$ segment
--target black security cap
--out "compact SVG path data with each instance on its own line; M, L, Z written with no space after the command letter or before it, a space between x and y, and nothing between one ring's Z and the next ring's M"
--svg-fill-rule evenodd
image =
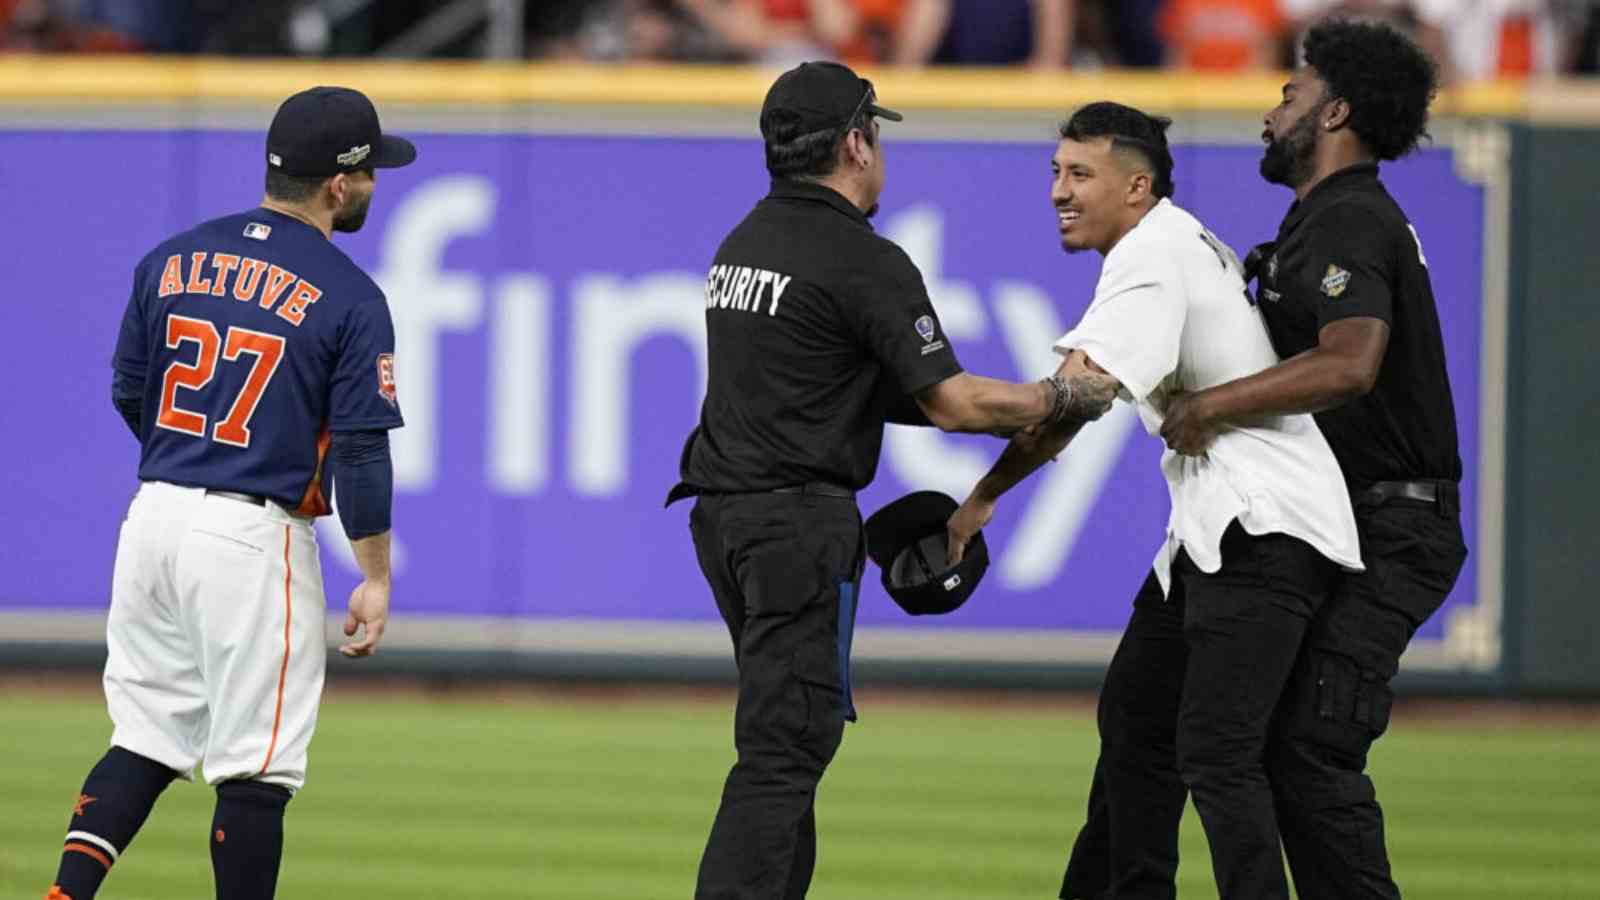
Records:
M882 585L893 600L910 615L944 614L959 608L973 592L990 564L987 546L981 531L970 540L962 561L954 566L947 565L947 522L960 506L953 498L936 491L920 491L901 498L880 509L865 522L868 554L882 571Z
M416 147L407 139L382 133L376 109L364 93L348 88L320 86L292 95L279 108L270 126L267 139L267 163L271 169L295 176L327 176L369 168L393 168L409 165L417 156Z
M762 123L767 122L769 114L781 110L794 114L799 120L801 134L845 127L859 111L865 109L870 115L892 121L903 121L901 113L875 105L875 93L871 82L859 76L847 66L833 62L805 62L779 76L767 93L762 110Z

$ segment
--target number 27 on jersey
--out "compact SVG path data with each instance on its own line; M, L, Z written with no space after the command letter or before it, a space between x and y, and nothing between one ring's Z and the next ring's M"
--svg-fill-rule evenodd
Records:
M226 362L238 362L244 354L252 355L251 367L244 384L226 416L212 427L210 437L217 442L238 447L249 447L251 433L249 424L264 391L276 372L287 344L283 337L236 326L228 327L225 338L211 321L169 313L166 325L165 346L176 351L186 343L197 344L198 352L194 364L174 360L164 371L157 426L201 438L207 437L208 418L205 414L185 409L178 405L178 388L199 391L209 385L215 375L219 356Z

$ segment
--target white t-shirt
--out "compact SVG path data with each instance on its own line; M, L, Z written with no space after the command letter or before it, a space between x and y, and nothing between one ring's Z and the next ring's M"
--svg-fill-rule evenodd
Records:
M1279 363L1258 310L1248 298L1238 257L1189 213L1164 199L1107 254L1092 303L1079 324L1054 344L1058 354L1079 349L1123 384L1122 398L1134 402L1148 433L1159 434L1169 396L1175 391L1194 392L1258 372ZM1181 546L1203 572L1218 572L1222 563L1220 545L1224 532L1235 518L1252 535L1276 533L1298 537L1347 570L1362 571L1356 525L1343 475L1331 450L1310 414L1266 418L1254 426L1224 428L1203 458L1183 457L1168 449L1160 461L1172 503L1166 538L1153 565L1164 590L1170 589L1170 567Z

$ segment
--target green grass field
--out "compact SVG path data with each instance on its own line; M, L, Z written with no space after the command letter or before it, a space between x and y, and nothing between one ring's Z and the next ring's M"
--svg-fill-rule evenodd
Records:
M731 753L729 699L708 700L682 692L491 695L330 693L313 748L310 784L291 805L279 897L402 900L506 895L557 900L689 898L699 855ZM959 702L941 706L863 690L861 723L851 727L819 798L820 858L811 896L817 900L989 900L1054 897L1067 848L1079 824L1095 747L1092 715L1085 706ZM1372 766L1387 810L1391 852L1408 900L1600 898L1600 726L1595 719L1516 723L1501 715L1480 722L1410 721L1401 709ZM0 710L0 802L0 898L36 900L50 883L72 799L110 732L94 692L6 688ZM100 895L108 900L200 900L212 895L206 840L213 794L198 785L174 784ZM1191 810L1184 823L1180 898L1214 897L1204 840Z

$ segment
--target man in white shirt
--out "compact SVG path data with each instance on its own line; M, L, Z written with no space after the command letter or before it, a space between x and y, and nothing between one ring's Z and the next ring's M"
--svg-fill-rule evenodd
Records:
M1221 433L1203 458L1164 453L1161 465L1173 504L1168 526L1106 679L1099 710L1101 745L1088 823L1074 850L1061 897L1172 897L1178 838L1171 830L1188 788L1207 832L1221 898L1289 898L1272 798L1262 759L1270 717L1293 667L1307 624L1334 586L1340 569L1361 569L1355 522L1339 465L1310 415L1268 417ZM1106 259L1093 301L1078 326L1056 342L1065 378L1084 371L1105 372L1120 382L1119 397L1135 404L1149 433L1158 434L1169 398L1258 372L1279 362L1232 251L1170 199L1172 161L1164 132L1170 122L1112 102L1082 108L1061 126L1052 194L1067 251L1098 250ZM1000 495L1061 451L1084 423L1068 422L1018 435L949 522L951 556L958 559L971 536L990 520Z

